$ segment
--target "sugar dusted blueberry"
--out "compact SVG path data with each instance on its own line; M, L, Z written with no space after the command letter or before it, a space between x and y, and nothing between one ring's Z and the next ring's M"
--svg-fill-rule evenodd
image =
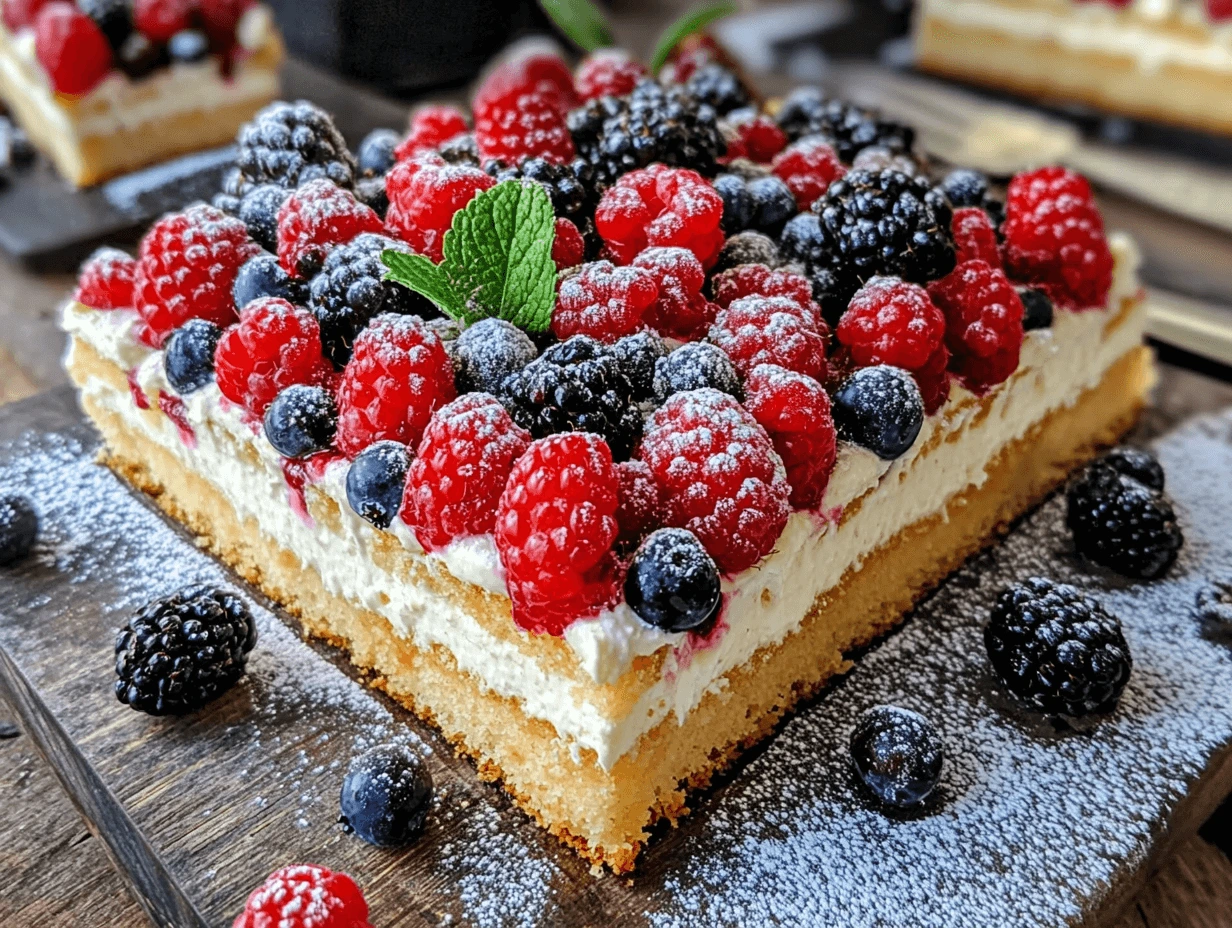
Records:
M172 36L167 45L167 51L173 61L183 63L193 63L205 60L210 54L209 38L202 32L194 29L185 29Z
M625 583L625 596L630 607L644 622L670 632L682 632L699 627L716 614L721 602L721 586L718 569L713 559L692 532L677 528L663 528L654 532L641 544L632 560Z
M358 166L362 175L369 177L382 176L392 168L395 162L395 152L401 140L399 134L391 129L376 129L369 133L362 141L357 151Z
M1024 331L1029 331L1037 329L1050 328L1053 322L1054 308L1052 301L1044 291L1039 289L1022 287L1018 291L1024 307L1023 324Z
M705 388L712 388L728 394L738 399L743 399L744 393L740 376L729 357L721 348L706 342L693 342L682 346L656 362L654 385L657 399L662 402L675 394Z
M201 389L214 379L214 354L223 331L214 323L201 319L191 319L173 333L165 345L164 358L164 370L169 383L180 395L187 395Z
M395 847L409 844L422 832L431 803L433 788L431 775L420 758L403 745L384 745L366 752L352 765L343 782L340 797L340 821L345 830L376 846Z
M940 778L944 760L944 744L936 728L928 719L912 711L892 706L877 706L863 714L851 736L850 745L851 756L857 775L878 800L893 808L908 808L919 805L932 794Z
M265 436L279 453L290 458L301 458L328 449L333 440L337 424L337 410L331 394L323 387L297 384L284 389L267 408L264 418Z
M840 386L833 399L833 414L839 436L871 451L883 460L894 460L906 452L914 443L923 425L924 407L919 389L911 375L901 369L884 365L876 365L858 370Z
M410 455L406 446L396 441L381 441L369 446L358 454L351 463L346 480L347 499L354 512L381 530L388 528L402 505Z
M464 330L455 341L452 352L456 379L459 393L484 392L499 394L503 383L512 374L522 370L537 356L538 350L527 334L505 320L491 318L482 320Z
M278 246L278 213L288 197L290 192L284 188L273 184L266 184L252 188L241 199L237 216L245 223L252 238L266 250L275 251Z
M284 299L295 305L307 305L309 298L308 284L293 278L283 270L276 257L266 252L262 252L245 263L238 272L232 290L236 308L241 310L254 300L265 297Z

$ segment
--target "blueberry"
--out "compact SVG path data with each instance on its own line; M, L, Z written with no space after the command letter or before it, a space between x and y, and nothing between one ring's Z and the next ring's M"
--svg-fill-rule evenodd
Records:
M27 556L32 548L38 534L39 522L37 513L29 499L16 495L0 496L0 566L7 566Z
M291 192L277 185L267 184L254 187L242 197L239 209L238 216L246 225L252 238L265 249L272 252L277 251L277 235L278 213Z
M842 384L834 396L833 415L841 437L871 451L883 460L894 460L906 452L914 443L922 427L924 416L923 402L918 388L910 373L886 364L859 369Z
M362 178L357 182L355 193L358 200L373 209L384 220L389 207L389 200L384 177L372 177L370 178Z
M209 40L203 32L192 29L186 29L174 34L168 42L168 51L173 61L184 63L192 63L204 60L210 54Z
M630 608L646 623L673 633L697 628L716 614L721 602L721 588L718 570L714 561L693 533L680 528L664 528L656 531L646 538L633 557L625 583L625 595Z
M677 393L709 387L729 394L742 401L744 397L743 385L739 375L728 356L721 348L707 342L691 342L682 346L656 362L654 384L656 397L660 402Z
M713 276L721 272L745 264L762 264L772 268L778 268L782 263L782 258L777 245L773 239L761 233L753 231L745 231L729 237L720 254L716 264L712 271Z
M337 424L337 411L332 395L322 387L299 384L284 389L267 408L264 417L265 434L271 445L282 455L289 458L302 458L327 449L332 444Z
M346 481L348 503L357 514L381 530L389 527L401 506L410 456L406 446L394 441L380 441L366 448L352 460Z
M135 31L124 40L117 54L117 66L128 76L134 80L146 76L167 63L167 49L160 44L153 43L142 33Z
M717 176L712 184L723 200L722 228L729 235L751 228L753 212L753 199L749 192L747 183L743 177L735 174L726 173Z
M1154 456L1144 450L1128 447L1122 447L1111 450L1100 459L1101 463L1108 465L1118 472L1135 480L1152 490L1163 491L1165 484L1165 474L1162 467Z
M853 765L860 779L881 802L896 808L907 808L923 802L934 790L940 778L944 757L944 745L936 728L930 721L917 713L893 706L877 706L864 713L851 736L850 748Z
M370 750L353 763L342 783L340 798L340 821L345 830L376 846L391 847L406 845L413 841L423 829L430 806L433 789L432 779L424 763L406 747L399 745L384 745Z
M360 172L367 176L378 176L386 174L395 164L395 151L401 140L400 134L390 129L375 129L363 139L356 153Z
M988 179L978 171L967 169L956 169L947 175L939 186L954 207L982 207L989 192Z
M782 231L785 225L798 211L797 201L793 192L780 177L772 175L748 181L747 189L752 201L753 207L750 225L753 229L776 238Z
M222 333L220 327L204 319L191 319L173 333L165 346L164 359L164 368L168 382L180 395L186 395L202 388L212 381L214 376L214 353Z
M234 282L232 292L237 309L242 309L254 300L264 297L274 297L284 299L296 305L306 306L309 300L308 285L304 282L290 277L272 254L264 253L252 258L241 267Z
M668 349L662 337L652 330L624 337L612 345L610 351L619 361L622 369L633 388L633 399L640 401L654 399L654 378L657 361L668 354Z
M504 382L511 374L519 372L537 357L538 350L526 333L506 321L495 319L484 319L464 330L453 345L453 356L458 392L487 392L495 395L499 393Z
M1027 331L1051 327L1053 322L1054 307L1052 301L1045 292L1032 288L1020 288L1019 293L1024 307L1023 328Z
M787 261L798 262L810 268L816 265L826 265L830 259L829 245L821 226L820 216L813 212L804 212L798 214L786 224L781 234L779 243L782 256Z

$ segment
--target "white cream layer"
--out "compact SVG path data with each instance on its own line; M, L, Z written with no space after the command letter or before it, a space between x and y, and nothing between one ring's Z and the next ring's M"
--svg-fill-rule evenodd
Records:
M993 394L991 413L937 453L920 455L937 430L958 432L979 407L953 412L969 395L956 385L944 411L928 419L912 451L890 463L854 446L843 445L822 509L832 520L794 513L772 554L751 569L723 583L730 600L724 618L727 628L708 649L691 648L688 636L666 633L643 624L624 604L595 619L575 622L564 637L589 675L600 683L618 680L636 656L670 647L663 675L625 718L607 718L569 679L546 674L534 660L488 632L467 613L429 591L405 585L375 565L368 553L377 531L352 513L345 499L345 463L333 464L317 488L337 501L343 517L343 536L305 523L290 507L278 455L211 386L185 398L187 415L197 435L197 448L187 449L170 419L139 416L130 396L97 379L84 392L198 473L206 474L243 516L252 516L269 536L317 572L328 590L380 614L421 648L439 643L453 654L459 666L499 695L517 699L528 715L549 721L573 751L592 749L607 770L670 713L682 722L708 692L723 689L726 675L761 648L779 643L798 627L816 599L909 524L945 511L948 500L985 480L987 467L1005 445L1097 383L1112 364L1142 340L1143 314L1140 307L1105 339L1103 331L1112 311L1058 312L1052 329L1029 333L1023 348L1022 368L1029 372ZM130 333L136 315L128 311L99 312L71 305L64 312L64 329L124 369L138 368L138 382L149 392L167 391L160 354L135 344ZM396 522L393 533L432 569L446 572L502 596L504 581L491 537L467 539L438 555L424 555L407 526ZM1136 256L1128 239L1113 238L1118 270L1111 307L1137 293ZM236 459L223 437L253 444L263 464L263 474ZM843 507L873 489L856 514L839 527L835 518Z

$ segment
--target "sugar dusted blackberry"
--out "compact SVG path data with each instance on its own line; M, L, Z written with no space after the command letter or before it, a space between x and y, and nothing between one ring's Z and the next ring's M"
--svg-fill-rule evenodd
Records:
M507 321L491 318L480 321L462 331L451 349L458 393L483 392L499 395L503 385L510 376L522 370L537 357L538 349L527 334Z
M882 118L873 112L844 101L826 98L821 91L813 87L801 87L789 94L775 115L780 126L792 141L811 135L825 136L845 163L850 163L859 151L873 145L884 147L893 152L910 152L914 143L914 129Z
M290 194L286 188L273 184L264 184L249 189L241 199L236 214L247 226L250 237L268 251L277 251L278 213Z
M894 460L910 449L922 428L924 416L924 403L917 384L909 373L901 369L884 365L859 368L839 388L834 395L832 413L840 437L869 450L884 460Z
M388 528L402 505L405 483L411 457L406 445L389 440L374 443L363 450L352 460L346 477L346 492L349 505L356 514L380 529Z
M1130 676L1133 662L1118 619L1106 611L1102 605L1071 586L1036 577L1007 588L999 597L984 632L985 646L994 671L1011 692L1031 706L1044 713L1076 717L1108 711L1115 706Z
M248 181L255 184L270 183L293 189L309 181L324 178L346 189L354 189L357 165L329 114L314 104L302 100L294 103L276 102L260 111L252 121L241 128L237 141L239 149L237 164Z
M434 306L417 293L385 279L386 268L381 259L383 252L389 250L407 253L411 250L403 243L379 234L365 233L330 252L320 273L312 280L310 306L319 323L325 353L336 366L341 367L349 360L354 340L372 318L383 313L429 317L437 314Z
M475 166L480 165L480 158L477 144L473 133L468 132L456 136L442 143L436 150L442 159L451 164L465 164Z
M276 256L262 251L241 266L232 288L232 293L237 310L241 310L254 300L264 297L272 297L284 299L295 305L307 305L309 298L309 286L307 282L292 277L281 267Z
M214 379L214 353L223 331L214 323L201 319L192 319L173 332L164 347L164 369L168 382L178 394L187 395L204 387Z
M257 642L257 627L244 602L237 595L207 586L189 586L168 597L152 601L137 612L117 635L115 647L116 682L114 689L119 701L150 715L180 715L195 711L233 686L245 672L247 657Z
M522 370L508 377L499 396L516 422L538 439L556 433L575 431L591 432L604 437L615 460L626 460L642 435L642 418L633 400L633 388L617 357L598 341L583 335L578 335L551 347Z
M668 349L662 337L657 332L647 331L621 338L608 349L619 361L622 369L631 384L633 399L643 402L653 399L655 394L654 381L657 362L668 354Z
M703 66L694 72L684 84L686 90L697 102L710 106L718 115L723 115L746 106L752 101L751 94L737 74L728 68L718 63L711 63Z
M1100 463L1136 480L1145 486L1156 491L1163 491L1165 486L1165 472L1156 458L1148 452L1141 449L1126 446L1113 449L1100 458Z
M992 194L989 179L983 173L970 169L959 169L952 170L937 187L947 197L953 208L970 207L979 207L987 213L995 228L999 228L1005 217L1004 204Z
M782 263L782 257L777 244L774 239L762 233L754 231L746 231L729 236L711 273L717 274L743 264L760 264L772 268L778 268Z
M586 160L576 159L571 162L559 164L540 158L526 158L514 167L499 161L490 161L484 168L499 181L514 179L526 179L540 184L547 192L557 216L573 220L580 226L584 224L589 214L593 213L594 201L593 167Z
M626 601L635 614L649 625L671 632L683 632L700 627L716 614L722 602L721 584L718 569L713 559L693 533L682 528L663 528L654 532L642 542L631 562L624 586Z
M944 760L944 744L935 726L921 714L893 706L878 706L864 712L851 736L850 751L853 765L859 778L878 800L892 808L911 808L923 802L935 789L940 779Z
M368 843L380 847L397 847L409 844L422 832L431 804L434 781L422 760L405 746L391 744L376 747L365 753L352 764L343 781L340 796L340 822L347 833L353 833Z
M707 342L690 342L678 348L656 362L654 382L655 397L661 404L674 394L706 388L712 388L740 400L744 398L743 384L739 373L729 357L721 348Z
M268 407L264 416L264 431L271 445L282 455L288 458L303 458L328 449L332 443L337 425L337 409L329 390L319 386L296 384L284 389Z
M395 152L401 140L400 134L391 129L376 129L369 133L362 141L356 153L357 167L361 176L369 178L383 176L392 168L395 162Z
M1050 328L1053 322L1054 308L1052 301L1044 291L1035 288L1021 287L1018 292L1024 306L1023 327L1026 332L1037 329Z
M28 498L14 494L0 495L0 567L8 566L26 557L32 549L37 538L39 523L37 512Z
M1214 580L1203 585L1196 594L1194 612L1203 632L1211 637L1232 643L1232 585L1225 580Z
M729 235L745 231L758 231L770 237L777 237L788 220L797 213L796 197L782 179L774 175L764 176L749 180L737 174L720 174L714 181L714 186L724 200L723 229Z
M852 160L852 168L858 170L878 171L891 169L910 176L926 178L928 173L926 166L915 156L907 152L897 151L881 145L873 145L859 151Z

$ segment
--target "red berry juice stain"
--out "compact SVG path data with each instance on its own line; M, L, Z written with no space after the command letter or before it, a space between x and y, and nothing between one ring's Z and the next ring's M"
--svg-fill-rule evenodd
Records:
M188 420L186 407L182 399L175 395L159 390L158 405L163 412L175 425L181 441L188 449L194 449L198 446L194 430Z
M127 372L127 381L133 401L137 408L143 410L148 410L150 406L148 397L138 382L137 376L138 372L135 367Z
M715 648L729 629L726 617L732 595L724 592L719 612L712 622L698 630L688 632L685 639L673 652L676 662L676 671L668 671L665 676L669 683L674 681L676 674L687 669L691 665L694 655Z
M324 451L304 459L282 459L282 469L287 486L289 503L292 509L308 527L315 525L306 503L305 489L307 485L321 480L329 464L340 457L338 453L330 451Z

